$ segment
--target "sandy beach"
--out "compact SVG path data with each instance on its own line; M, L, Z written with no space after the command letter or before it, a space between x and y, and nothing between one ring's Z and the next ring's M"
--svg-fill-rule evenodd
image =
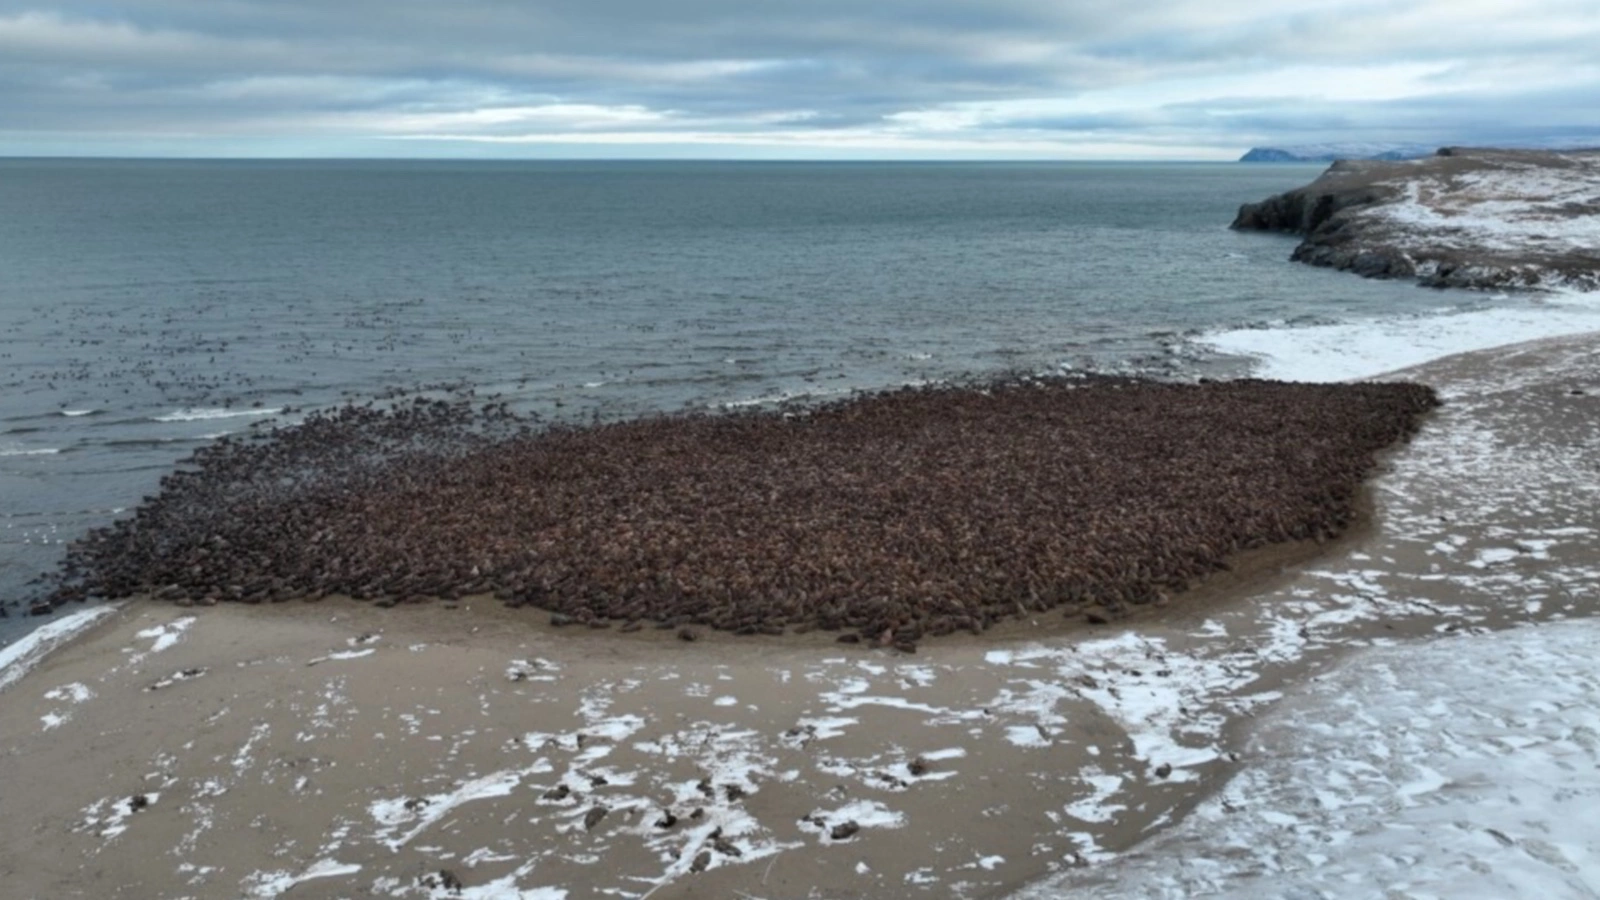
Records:
M834 644L831 636L674 639L671 632L608 633L548 628L487 598L380 610L357 602L187 608L136 600L103 617L17 678L27 654L0 675L0 893L17 898L120 897L812 898L994 897L1107 883L1140 848L1201 820L1184 818L1271 762L1253 755L1252 724L1362 647L1397 653L1510 628L1592 615L1600 601L1600 469L1600 336L1588 335L1450 357L1397 375L1436 386L1445 401L1411 444L1390 453L1372 483L1370 523L1309 561L1294 554L1268 560L1250 577L1109 626L1026 624L924 642L915 654ZM1381 875L1354 873L1360 886L1381 895Z

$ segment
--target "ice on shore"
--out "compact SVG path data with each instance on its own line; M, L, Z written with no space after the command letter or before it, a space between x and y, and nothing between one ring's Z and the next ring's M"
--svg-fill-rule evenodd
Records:
M119 607L107 605L83 609L44 624L11 644L0 648L0 691L17 682L52 650L115 611Z
M1210 349L1255 360L1252 376L1292 381L1325 382L1370 378L1456 354L1569 335L1600 331L1600 295L1568 293L1549 296L1522 305L1434 315L1367 319L1292 328L1246 328L1210 333L1196 340Z
M1590 618L1362 651L1269 714L1251 742L1249 767L1178 826L1126 855L1091 869L1074 870L1017 894L1015 900L1042 900L1061 896L1173 898L1207 896L1248 898L1405 896L1458 898L1591 897L1600 891L1600 818L1592 814L1600 794L1600 656L1600 622Z

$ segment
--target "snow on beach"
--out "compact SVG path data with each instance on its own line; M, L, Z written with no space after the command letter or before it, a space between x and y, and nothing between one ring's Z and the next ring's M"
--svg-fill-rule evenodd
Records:
M21 750L4 798L66 823L69 852L168 894L445 896L570 897L806 896L984 896L1044 878L1028 897L1094 889L1112 897L1245 890L1237 872L1284 872L1364 896L1386 886L1448 896L1465 847L1518 893L1582 876L1588 851L1561 816L1479 804L1456 811L1457 783L1551 807L1562 801L1530 780L1581 760L1592 675L1572 647L1500 644L1557 635L1600 589L1591 433L1556 428L1592 398L1569 395L1564 385L1600 383L1594 341L1566 341L1429 369L1449 401L1376 480L1379 533L1248 601L1157 621L1013 644L931 645L915 657L841 648L666 643L650 652L522 627L503 631L475 613L324 605L301 617L255 608L192 611L149 603L8 692L0 727ZM32 793L58 740L76 740L93 753L98 735L116 732L93 781ZM1442 654L1495 688L1475 709L1483 721L1444 729L1472 694L1445 673ZM406 616L457 616L462 637L440 637L438 617L411 631ZM10 829L0 842L39 854L46 839ZM1548 709L1532 699L1548 669L1575 674L1547 691ZM1490 662L1512 654L1523 660L1517 679L1502 678ZM1360 854L1391 850L1427 865L1405 866ZM1387 866L1397 881L1340 880ZM1593 763L1565 776L1580 795ZM1342 663L1326 681L1304 686L1308 675ZM1493 631L1519 619L1546 622L1511 632ZM1471 825L1435 836L1432 821Z
M1065 896L1112 898L1438 897L1465 900L1512 897L1591 898L1600 887L1600 821L1591 812L1600 795L1600 665L1592 650L1600 640L1600 620L1582 619L1368 650L1355 655L1287 701L1261 723L1248 751L1253 763L1172 830L1094 872L1076 872L1017 894L1016 900Z
M81 610L46 623L10 644L0 647L0 690L4 690L18 681L51 651L67 642L116 610L114 606L99 606Z
M1447 356L1523 342L1600 331L1600 293L1561 292L1541 295L1524 295L1520 304L1463 312L1442 312L1436 315L1368 319L1300 327L1246 328L1216 332L1196 338L1196 342L1215 351L1251 358L1254 376L1282 380L1321 382L1370 378Z
M173 709L197 676L227 697L185 746L127 757L146 782L125 778L79 803L74 847L115 873L159 822L185 833L162 862L189 887L273 898L300 886L388 896L562 897L735 895L768 899L801 894L766 885L768 877L823 878L843 896L972 896L1046 876L1016 896L1590 897L1600 886L1600 830L1585 813L1600 794L1600 666L1586 651L1600 635L1584 599L1600 595L1594 434L1548 429L1584 399L1551 388L1560 379L1600 387L1600 360L1591 341L1489 354L1486 362L1448 370L1441 387L1448 403L1376 481L1380 534L1257 598L1194 621L970 651L933 646L920 658L848 654L743 668L669 660L606 669L579 657L501 656L440 688L423 676L414 686L364 674L403 652L374 633L229 661L217 640L228 610L194 617L170 609L131 628L111 670L32 684L34 740L86 734L129 676ZM1596 295L1554 294L1469 313L1207 334L1204 344L1257 359L1257 375L1295 380L1362 379L1463 351L1600 329ZM112 612L101 606L49 624L0 652L0 688L11 686L50 649ZM249 708L236 687L242 678L282 678L274 708ZM309 828L257 827L260 810L287 801ZM404 654L436 665L479 650L414 642ZM372 743L361 755L342 755L355 734Z
M1502 546L1470 547L1462 534L1435 543L1428 554L1483 574L1450 577L1438 562L1420 579L1455 583L1468 603L1454 614L1503 600L1506 609L1521 607L1536 623L1508 631L1456 630L1429 643L1379 643L1355 651L1332 672L1293 692L1257 723L1239 773L1177 826L1091 869L1069 869L1015 895L1015 900L1058 897L1414 897L1418 898L1593 897L1600 888L1600 825L1589 812L1600 791L1600 664L1593 656L1600 620L1538 621L1552 601L1594 597L1600 586L1600 566L1592 559L1600 488L1583 463L1594 451L1594 434L1550 445L1526 434L1514 439L1518 390L1562 372L1587 388L1560 392L1585 397L1597 382L1596 352L1577 342L1555 351L1537 372L1499 370L1445 387L1447 407L1385 484L1389 530L1420 545L1441 521L1501 539ZM1600 297L1566 292L1517 308L1274 330L1243 330L1207 336L1213 348L1254 357L1263 377L1314 380L1366 378L1455 353L1600 330ZM1459 504L1427 504L1437 493L1404 483L1420 467L1434 467L1433 478L1457 483ZM1575 565L1544 567L1548 547L1536 530L1565 544ZM1372 593L1365 576L1394 576L1379 570L1334 580ZM1502 361L1525 352L1511 347L1498 353Z

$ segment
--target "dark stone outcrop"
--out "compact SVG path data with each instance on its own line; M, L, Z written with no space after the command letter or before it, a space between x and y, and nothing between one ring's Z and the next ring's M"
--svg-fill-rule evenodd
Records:
M1426 286L1507 289L1569 287L1592 290L1600 286L1600 250L1575 237L1600 213L1600 153L1589 151L1555 152L1444 148L1428 159L1405 161L1344 160L1335 163L1321 176L1306 186L1241 207L1231 227L1237 230L1264 230L1304 236L1291 259L1377 278L1415 278Z
M1243 204L1231 227L1240 230L1261 230L1310 235L1329 223L1337 213L1351 207L1377 203L1390 198L1399 189L1374 182L1370 176L1376 168L1387 174L1391 168L1360 161L1340 161L1334 163L1323 175L1308 185L1258 202Z

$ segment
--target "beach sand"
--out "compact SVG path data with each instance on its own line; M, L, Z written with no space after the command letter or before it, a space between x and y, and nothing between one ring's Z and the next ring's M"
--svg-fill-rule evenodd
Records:
M1411 444L1388 455L1372 486L1372 524L1309 561L1294 549L1260 560L1254 575L1103 629L1048 622L923 643L918 654L837 645L822 637L771 639L551 629L487 599L383 610L352 602L183 609L137 601L102 619L5 688L0 713L0 895L19 898L132 897L800 898L1006 896L1045 880L1091 879L1253 767L1250 722L1356 648L1389 646L1590 614L1600 602L1600 335L1455 356L1400 374L1437 386L1446 402Z

